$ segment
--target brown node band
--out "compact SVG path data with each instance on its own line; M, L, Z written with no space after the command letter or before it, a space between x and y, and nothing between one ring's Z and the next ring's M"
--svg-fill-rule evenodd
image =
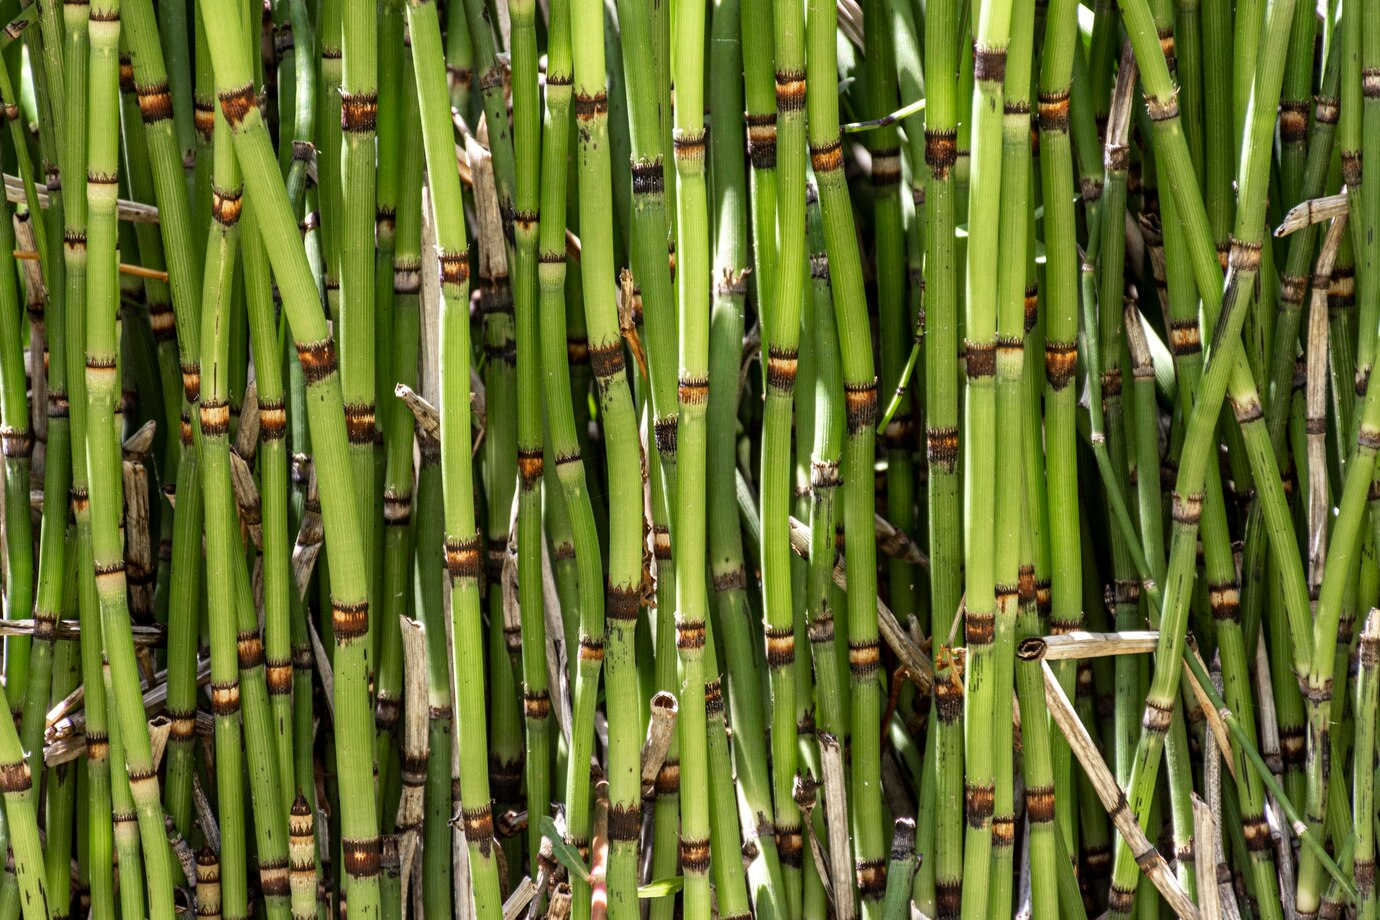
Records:
M1263 410L1258 397L1241 400L1229 397L1234 416L1239 424L1244 425L1261 420L1263 416Z
M633 622L637 620L641 604L640 592L637 586L609 585L606 592L605 611L607 617L620 622Z
M678 650L687 651L702 649L705 643L705 625L702 621L681 621L676 624L676 644Z
M286 409L283 400L261 400L259 406L260 434L262 440L268 442L280 440L285 437L287 421Z
M1011 848L1014 844L1014 817L1010 815L1002 815L993 817L992 826L992 843L994 847Z
M752 168L756 171L771 170L776 166L776 113L758 114L750 114L745 115L746 135L746 149Z
M625 360L621 340L616 339L611 342L603 345L597 345L590 348L590 358L592 370L596 378L608 379L624 371L625 367Z
M841 139L835 137L833 141L818 145L810 145L810 151L812 166L817 174L822 174L842 168L842 146Z
M1007 53L1005 48L991 48L980 46L976 46L973 53L974 79L976 83L989 82L1001 83L1004 79Z
M1305 140L1307 136L1308 118L1308 105L1306 101L1300 100L1281 100L1278 119L1280 136L1283 143L1299 143Z
M628 843L636 841L640 834L642 817L640 803L636 802L627 805L620 803L612 805L608 813L608 833L610 841L617 843Z
M975 342L969 341L965 343L966 369L967 376L971 379L979 379L995 376L995 356L996 346L995 342Z
M1172 518L1175 523L1186 525L1197 525L1201 517L1203 497L1201 493L1185 496L1175 492L1172 499Z
M969 647L990 645L993 641L995 617L992 612L977 612L968 609L964 614L965 640Z
M238 679L224 682L212 682L210 695L212 712L218 716L231 716L237 713L240 707L240 693Z
M305 382L309 386L324 379L337 371L338 365L334 342L330 337L314 342L298 343L296 347Z
M460 286L467 284L469 280L469 263L467 253L463 251L459 252L445 250L439 253L440 274L442 283L451 285Z
M642 196L663 195L665 186L664 169L661 157L658 156L649 160L634 160L631 167L632 177L632 186L634 195Z
M588 121L598 116L606 116L608 111L608 104L607 95L602 92L594 94L585 94L577 91L574 95L574 107L577 118L581 121Z
M678 402L683 405L694 406L703 404L708 401L709 389L709 382L707 377L688 376L683 374L678 381Z
M680 852L682 867L686 875L704 874L708 872L710 861L710 842L708 838L702 839L681 839L680 846Z
M880 643L877 638L853 641L849 642L849 666L854 678L860 680L866 679L880 669Z
M208 400L201 403L199 416L203 435L207 437L224 437L228 435L230 420L230 413L229 404L222 400Z
M764 638L767 662L769 667L776 668L791 666L795 659L795 639L792 625L787 625L777 627L767 626L764 630Z
M767 388L789 393L793 391L798 369L798 349L782 347L773 343L768 346L767 379Z
M1244 241L1233 238L1230 245L1228 260L1228 267L1238 271L1258 271L1260 264L1262 249L1262 243L1258 241Z
M32 784L30 771L26 760L20 760L8 763L0 764L0 792L5 794L22 792L30 789Z
M994 786L990 784L965 784L965 814L970 827L979 828L985 825L991 818L994 806Z
M848 434L853 435L875 426L877 417L877 401L876 380L874 379L860 383L845 383L844 387L846 424Z
M901 177L901 165L900 152L898 148L889 148L874 151L872 157L872 179L874 187L881 188L887 188L899 184Z
M1142 722L1143 729L1148 732L1162 734L1167 732L1172 722L1173 712L1173 707L1164 705L1159 700L1147 699Z
M376 131L378 107L377 92L349 93L342 89L340 93L341 101L341 131L352 133L364 133Z
M1067 133L1070 125L1070 91L1067 88L1046 93L1039 93L1037 104L1037 113L1041 130L1053 133Z
M168 83L164 80L147 86L135 85L135 91L143 123L150 125L173 117L173 105Z
M1055 794L1052 786L1040 786L1036 787L1027 787L1025 797L1028 818L1033 823L1042 824L1052 822L1055 816Z
M803 863L803 840L801 832L797 829L786 830L782 829L775 829L774 834L780 862L789 868L799 868Z
M349 403L344 406L344 414L346 430L348 439L351 444L372 444L375 431L375 409L372 403Z
M248 670L263 664L264 660L263 642L257 629L240 632L237 636L237 659L240 670Z
M673 795L679 792L679 764L678 759L668 758L663 763L657 775L654 788L656 796Z
M778 70L775 75L775 88L777 110L778 114L802 111L806 103L806 94L807 88L805 71L782 71Z
M579 660L595 663L602 662L604 655L603 640L582 634L579 641Z
M272 695L283 695L291 692L293 688L293 664L291 658L284 659L265 659L265 675L268 692Z
M352 878L368 878L378 875L380 870L381 850L381 842L378 836L361 839L342 838L341 842L342 860L346 874Z
M717 592L721 592L737 590L745 590L747 586L747 575L745 566L740 565L730 570L713 575L712 583L713 589Z
M859 859L855 861L855 875L860 895L863 900L878 900L885 894L887 868L885 860L880 858L873 859Z
M1154 96L1146 96L1145 101L1147 112L1152 121L1162 121L1178 117L1179 111L1176 92L1172 91L1167 98L1161 98Z
M345 642L365 635L368 630L368 600L348 603L344 603L331 599L332 627L337 642Z
M1338 97L1316 95L1314 99L1314 119L1321 124L1333 125L1337 123L1340 112L1340 105Z
M549 692L544 689L532 691L526 689L523 694L524 708L524 714L527 719L536 720L541 720L546 718L550 715L551 707Z
M253 109L258 105L256 94L252 83L247 83L240 87L224 91L217 94L223 113L231 128L237 127L249 113Z
M660 561L667 561L673 559L672 550L668 528L664 525L653 525L653 557Z

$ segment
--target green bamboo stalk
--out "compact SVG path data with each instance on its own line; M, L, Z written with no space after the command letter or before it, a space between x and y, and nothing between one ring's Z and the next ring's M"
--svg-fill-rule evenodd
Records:
M707 735L706 742L711 781L709 799L711 850L713 855L714 887L716 906L721 917L745 920L753 916L749 903L745 876L740 863L743 840L739 830L738 813L724 714L725 710L720 679L716 677L705 681L705 694ZM706 634L705 655L707 673L718 675L712 623L706 618Z
M243 191L223 114L215 112L220 142L214 144L213 227L207 239L203 308L201 366L206 370L199 412L202 436L201 481L204 496L208 611L211 658L211 703L215 721L216 787L221 836L222 915L237 920L248 916L244 774L240 676L236 654L238 635L233 567L241 565L235 540L229 451L228 356L230 346L227 325L234 264L238 246Z
M762 417L762 444L760 484L762 536L761 549L764 631L770 687L772 789L777 833L788 854L799 850L800 818L792 793L797 767L797 743L794 734L796 703L794 613L788 515L791 502L792 426L806 260L805 209L806 132L805 117L805 11L797 5L788 4L775 7L773 44L776 52L777 238L779 242L774 269L776 282L763 323L763 344L766 355L766 399ZM800 863L794 859L784 862L781 894L789 917L801 915ZM691 228L681 219L683 248Z
M170 854L165 841L159 791L139 689L138 671L130 629L120 531L119 462L115 410L118 385L116 362L118 352L116 210L118 184L119 2L115 0L90 12L90 104L86 135L90 142L87 164L86 205L91 218L87 233L90 272L86 304L86 454L90 480L90 517L92 557L100 606L105 658L110 671L131 793L137 812L149 883L149 916L169 919L172 915ZM82 46L69 41L69 51ZM69 295L74 273L69 272ZM76 21L69 16L69 31Z
M1353 782L1353 814L1364 816L1356 825L1354 863L1354 875L1359 895L1358 916L1370 920L1377 915L1377 903L1373 871L1374 853L1374 823L1364 818L1373 811L1374 789L1374 772L1364 767L1373 756L1375 737L1375 720L1367 715L1374 712L1380 695L1380 687L1376 681L1376 668L1380 660L1380 615L1372 609L1361 633L1359 655L1360 668L1355 690L1355 710L1363 716L1358 719L1354 755L1361 769L1355 771Z
M956 70L961 4L939 0L927 10L925 34L925 153L926 169L925 401L929 513L930 590L935 632L958 611L962 589L962 529L960 509L958 366L959 331L957 255L953 232L956 219L956 144L958 113ZM959 714L940 697L936 700L939 726L934 857L937 916L950 918L958 916L962 892L961 800L959 786L963 772L959 743L962 730ZM1073 196L1049 192L1051 212L1046 233L1052 233L1056 204ZM1049 258L1057 260L1060 248L1051 244ZM1058 605L1060 582L1056 580L1056 618L1062 607ZM1051 425L1051 483L1053 479L1053 430ZM1066 415L1071 419L1073 410L1071 393ZM1052 420L1055 402L1046 396ZM937 644L933 653L938 666L940 650ZM1071 234L1071 204L1067 216ZM1051 278L1057 263L1050 262Z
M878 309L880 384L882 393L899 394L902 402L879 434L887 456L886 491L887 518L898 530L909 535L914 529L913 470L911 460L913 436L908 387L900 386L911 329L907 299L907 277L904 265L906 244L899 193L902 172L898 130L892 125L885 125L868 134L872 160L873 210ZM864 77L867 109L873 117L882 117L896 110L899 104L895 41L889 29L879 28L864 30ZM916 609L917 597L914 567L902 560L887 560L888 595L891 608L900 622L906 623ZM871 0L864 13L870 10L875 21L884 22L886 5L882 0Z
M411 416L389 393L397 376L394 364L395 304L393 271L401 157L420 153L414 145L403 145L399 133L403 109L402 93L412 96L412 84L403 84L404 32L404 3L390 2L379 7L378 58L377 168L374 223L375 263L372 283L375 412L383 449L374 454L381 473L378 515L371 519L381 524L382 532L374 535L380 619L371 643L377 662L375 673L375 721L379 732L375 757L381 776L379 806L384 828L391 827L400 793L400 750L395 737L402 707L403 679L403 652L399 617L407 614L408 578L411 568L408 548L409 520L394 521L400 504L390 499L403 471L395 460L390 478L390 451L395 411ZM410 508L411 418L407 418L406 497Z
M999 228L999 251L1006 255L1000 262L996 295L996 431L1019 431L1024 399L1025 290L1028 267L1031 157L1029 113L1034 6L1026 4L1013 10L1012 39L1003 89L1002 145L1000 152L1002 207ZM1011 912L1015 833L1012 699L1015 690L1014 649L1022 599L1022 542L1031 526L1024 477L1025 451L1020 449L1001 451L996 460L996 510L994 556L997 600L994 643L996 674L993 724L995 773L992 826L992 877L988 910L1004 915ZM1034 604L1033 567L1026 575L1025 593ZM1046 890L1054 890L1052 872L1041 879Z
M749 889L759 914L776 916L782 898L781 863L793 859L799 863L802 850L799 837L778 839L767 760L756 639L747 593L748 577L736 504L735 459L738 380L748 281L748 195L744 121L738 116L743 107L743 86L738 80L726 79L710 81L712 124L708 143L715 223L714 298L710 322L708 433L708 532L715 629L723 640L728 683L728 722L734 727L733 752L738 786L748 806L739 818L743 840L756 847L759 855L748 868ZM709 68L712 74L739 73L743 65L741 6L730 0L715 6Z
M488 784L485 720L483 668L460 658L466 649L472 654L482 643L478 591L481 555L473 508L469 431L468 247L449 124L440 34L433 3L411 0L407 11L413 48L416 83L441 262L442 292L440 373L442 384L441 474L444 496L445 562L452 586L457 712L459 727L470 741L460 757L463 818L477 917L494 918L501 912Z
M337 564L330 566L333 631L335 637L334 672L336 746L341 784L341 837L351 910L372 919L378 910L377 870L379 849L373 783L368 771L358 771L352 758L370 736L364 642L367 629L367 573L359 564L364 555L356 505L345 481L346 445L343 414L336 414L337 386L335 351L329 338L305 253L297 247L270 247L269 254L307 382L309 415L315 463L321 483L323 526ZM252 89L242 28L229 11L209 3L202 6L208 29L222 37L211 49L221 103L264 238L292 238L296 221L276 170L276 163Z
M1257 394L1233 347L1258 261L1255 255L1263 224L1263 167L1268 164L1269 145L1257 142L1272 125L1263 104L1254 110L1244 172L1231 276L1224 300L1217 301L1217 272L1208 253L1206 215L1192 189L1179 180L1169 180L1184 221L1195 277L1206 302L1205 317L1215 324L1219 321L1217 305L1221 303L1218 359L1209 364L1184 443L1175 492L1175 524L1161 632L1169 652L1175 650L1191 581L1189 536L1195 536L1201 512L1200 489L1210 437L1204 437L1215 420L1217 397L1231 383L1234 407L1252 445L1252 466L1261 465L1255 480L1269 502L1275 558L1298 566L1297 554L1283 541L1288 526L1280 518L1283 502L1273 456L1261 452ZM1137 57L1165 174L1184 178L1191 168L1180 130L1178 109L1167 92L1170 82L1162 51L1151 47L1152 23L1146 3L1128 0L1120 4ZM1177 675L1156 668L1131 783L1130 803L1136 815L1146 815L1148 784L1157 771L1157 753L1168 723L1168 704L1177 688ZM1125 892L1136 880L1129 852L1122 846L1118 851L1113 914L1122 917L1129 908ZM1259 94L1270 99L1282 80L1283 61L1277 56L1262 56ZM1287 2L1272 4L1269 15L1274 45L1281 40L1275 32L1287 28L1292 8ZM1286 585L1294 592L1293 573L1286 569ZM1291 603L1291 618L1303 615L1296 602Z
M175 494L180 500L174 520L172 566L183 574L169 603L169 670L168 715L173 722L166 754L164 801L178 828L185 836L191 829L194 719L196 707L195 658L201 595L199 580L203 507L200 480L191 439L199 433L198 403L200 382L200 300L201 256L194 245L185 174L182 166L171 95L151 3L146 0L130 0L122 6L123 35L130 49L134 79L149 155L176 329L183 381L181 439L183 463L179 463Z
M342 138L340 168L343 208L336 238L339 257L340 323L334 331L340 353L342 387L357 507L362 526L363 564L370 587L370 598L377 598L380 555L376 545L375 522L379 521L380 499L375 483L375 372L374 235L376 176L376 129L378 114L378 39L374 5L360 0L342 0L342 53L340 97L340 123ZM334 156L335 147L325 147L325 156Z
M703 92L704 62L703 1L684 2L675 10L672 74L676 87L673 136L677 178L676 216L679 233L679 411L675 524L676 600L676 643L681 669L680 713L678 718L680 770L685 789L681 801L681 864L686 880L683 896L684 915L691 920L707 920L710 914L710 818L707 792L710 781L706 731L706 528L707 401L709 394L709 278L708 213ZM587 233L595 213L586 210L581 223ZM792 642L789 601L786 606L787 642ZM793 721L794 700L786 698L786 718ZM795 754L794 739L788 729L785 736L790 755ZM586 271L587 308L594 291ZM592 197L582 193L582 209ZM580 76L580 57L577 51L577 81ZM783 821L778 798L777 821ZM791 671L781 670L788 681Z
M843 513L847 542L847 566L852 575L848 597L849 660L852 677L850 696L853 731L852 783L856 878L863 897L863 917L876 917L885 886L885 851L882 837L879 753L880 689L875 680L880 666L875 600L874 487L869 475L875 455L876 383L865 309L860 262L843 172L837 96L833 91L837 73L837 50L834 43L836 12L832 4L812 1L807 12L807 104L811 158L818 184L841 349L847 436L844 452L845 495Z
M0 229L0 275L0 313L4 313L0 329L0 451L4 458L5 531L4 604L7 619L27 618L34 609L34 568L32 527L29 503L30 468L33 440L30 423L23 350L22 320L13 255L13 227L8 206L0 209L0 221L7 225ZM26 687L30 665L30 641L22 639L6 641L5 672L7 687ZM24 696L14 693L15 719L22 714ZM50 522L58 529L65 528L65 520ZM60 554L54 559L59 571L63 565ZM51 639L47 658L51 662ZM55 571L49 578L60 578ZM60 452L57 463L64 462Z
M145 915L144 894L145 881L141 857L137 817L128 778L124 771L117 768L111 773L115 852L121 913L139 917ZM109 741L112 760L117 764L124 761L124 750L118 720L110 724ZM106 693L109 707L116 707L109 667L105 667L102 692Z
M776 289L776 247L773 243L776 223L777 191L777 113L775 109L774 65L774 7L763 0L748 0L739 6L743 47L752 50L743 57L746 144L749 166L749 186L751 198L752 281L756 302L765 306L764 311L769 315Z
M964 918L976 917L988 909L993 826L994 738L990 735L998 718L993 655L995 587L993 566L995 467L995 348L998 292L995 277L988 262L997 251L1001 192L1001 120L1003 80L1010 31L1011 5L1000 0L983 3L974 55L975 87L972 105L972 169L969 186L969 252L965 327L968 382L964 400L967 428L964 484L966 517L965 618L967 641L965 768L967 828L964 851Z
M565 239L567 187L571 133L571 95L574 84L571 51L573 12L569 3L559 0L552 5L552 26L549 32L546 105L542 155L542 220L539 227L539 310L541 318L541 350L547 406L547 415L556 473L571 521L579 586L579 625L576 658L572 737L566 764L565 796L568 832L574 845L586 854L589 843L589 762L593 744L592 725L599 674L602 667L605 600L601 552L583 461L575 406L563 397L572 392L575 359L583 355L588 363L588 347L573 349L567 319L571 306L568 281ZM574 908L588 903L588 888L572 879ZM588 119L596 102L583 89L576 109ZM585 10L587 20L594 12Z
M296 589L291 576L288 509L288 477L286 397L279 341L265 243L252 219L241 228L241 255L259 408L259 436L258 461L262 543L263 651L262 674L272 715L273 748L277 756L278 811L289 812L296 794L292 724L294 682L291 645L291 592Z
M537 82L535 3L525 0L511 6L515 120L513 132L517 169L514 221L517 248L513 279L519 384L517 445L519 469L518 554L518 581L522 622L522 658L528 823L547 813L550 801L551 737L551 713L546 664L546 633L542 593L542 476L543 472L542 379L539 355L537 252L539 231L538 216L541 155L541 113ZM531 832L527 841L530 865L536 866L541 836ZM615 797L622 791L610 789Z

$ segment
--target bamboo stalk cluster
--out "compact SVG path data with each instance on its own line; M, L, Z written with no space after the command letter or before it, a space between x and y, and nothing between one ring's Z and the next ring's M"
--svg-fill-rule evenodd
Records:
M1380 696L1380 389L1367 386L1380 349L1380 182L1364 174L1380 150L1380 19L1358 2L1283 0L675 0L73 0L1 8L0 399L3 688L0 692L0 920L361 917L796 918L1376 917L1376 722Z

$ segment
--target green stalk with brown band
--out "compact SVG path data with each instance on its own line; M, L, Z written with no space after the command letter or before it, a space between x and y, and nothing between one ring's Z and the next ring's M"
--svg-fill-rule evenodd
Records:
M489 791L483 668L461 657L463 653L476 654L483 644L478 588L482 555L475 521L469 429L468 245L458 177L454 170L440 34L434 3L411 0L408 10L416 83L436 227L442 281L440 374L441 382L440 453L444 511L444 560L451 583L457 728L470 741L459 757L462 819L468 848L476 916L489 920L500 915L501 907Z
M602 669L605 602L602 556L572 400L571 367L576 356L567 337L567 263L565 229L570 146L574 137L571 104L575 83L572 54L573 26L578 11L587 22L591 12L575 10L569 0L554 0L548 48L546 115L543 134L538 266L541 352L548 423L554 464L571 525L578 578L579 618L577 646L567 650L575 669L570 747L566 757L565 796L568 832L573 843L587 853L589 842L590 757L593 750L593 724L599 676ZM596 107L586 90L580 89L574 113L583 131ZM572 879L572 909L588 903L588 886Z
M119 485L119 447L115 411L118 389L118 307L116 202L118 189L119 136L118 131L120 6L117 0L103 1L90 14L89 120L84 133L88 137L86 199L90 221L87 233L90 284L86 293L86 460L90 478L90 525L92 560L99 600L105 659L111 673L114 708L125 750L124 767L137 813L149 884L149 915L154 918L173 917L170 851L165 842L159 787L140 694L139 673L131 634L120 523L122 502ZM81 43L69 43L69 52Z
M967 823L964 851L964 889L963 918L985 916L990 889L989 868L993 843L994 749L998 697L1004 688L992 685L997 675L992 647L995 634L996 574L994 567L996 459L995 368L998 283L989 261L998 257L1002 182L1001 172L1003 84L1011 25L1011 4L1005 0L986 0L980 14L973 64L975 86L971 109L971 173L969 178L967 292L965 326L967 383L964 408L966 425L964 478L965 518L965 626L968 654L965 688L965 792ZM1010 594L1013 615L1016 598L1013 583Z
M709 229L703 89L705 4L700 0L684 0L675 11L672 77L676 87L673 139L677 177L676 210L679 239L679 407L677 492L673 549L676 563L676 644L681 670L680 704L678 724L682 786L680 855L685 881L682 909L687 920L706 920L710 915L710 820L708 794L710 779L706 732L706 644L708 612L706 550L707 407L709 392ZM793 720L794 702L790 698L785 742L794 754ZM595 212L585 212L581 227L587 227ZM789 639L790 606L788 601L785 612ZM586 267L587 288L591 269ZM582 207L589 198L582 193Z
M708 478L708 544L714 627L722 637L727 681L728 724L733 728L732 754L738 787L747 805L739 820L743 840L758 851L747 870L750 891L759 913L776 916L782 897L782 860L800 862L800 838L777 840L763 719L765 711L760 693L759 647L748 599L749 579L737 509L735 447L739 405L738 382L749 274L749 211L745 123L739 115L743 107L743 85L737 80L711 80L709 85L712 126L708 141L709 170L713 177L711 206L716 220L713 278L714 296L710 320L707 474ZM743 67L741 7L733 0L721 0L713 12L710 50L710 73L739 73ZM796 701L813 709L813 698Z
M847 534L846 557L850 580L847 596L852 738L852 818L856 850L855 875L863 900L863 916L869 920L879 915L885 887L886 855L882 834L879 731L881 711L880 652L877 628L874 519L875 497L871 473L875 457L876 382L860 261L849 194L844 175L838 99L834 89L837 78L836 11L832 3L812 0L807 9L807 108L810 154L818 186L840 344L847 436L843 454L844 488L842 517Z
M963 589L963 556L959 458L959 345L958 252L954 232L957 208L955 165L958 112L957 77L961 5L951 0L931 0L925 23L925 245L925 409L929 515L930 601L935 627L950 621L958 611ZM962 890L962 716L939 697L936 712L939 720L936 754L960 757L955 764L946 757L937 763L934 862L937 917L949 919L959 915ZM1071 242L1073 218L1071 203L1066 218L1058 203L1072 200L1071 190L1059 197L1057 190L1047 192L1047 234L1066 224ZM1067 416L1066 454L1074 449L1073 398L1055 400L1047 391L1046 408L1051 423ZM1068 251L1050 248L1046 277L1057 278L1058 259ZM1048 433L1052 485L1055 481L1056 427L1052 423ZM1071 566L1076 610L1082 610L1077 569ZM1053 51L1041 59L1044 68L1057 66L1058 58ZM1075 297L1065 299L1076 329ZM1071 487L1076 487L1076 468L1064 474ZM943 649L937 644L932 653L937 666ZM1058 326L1051 321L1048 334L1053 339ZM1056 164L1061 161L1053 156L1040 162ZM1076 534L1071 555L1077 560ZM1058 20L1050 16L1050 30Z
M378 910L379 840L372 775L355 769L354 756L372 737L366 670L368 583L357 505L348 482L346 432L335 355L305 253L296 246L269 247L269 255L308 388L307 408L320 493L325 536L336 564L330 565L332 619L334 638L334 708L341 793L341 845L351 911L373 920ZM222 38L211 47L220 105L229 126L249 194L255 199L255 215L265 239L295 239L297 222L284 189L254 92L248 61L248 41L232 11L210 2L200 5L209 29Z
M775 286L762 322L767 386L763 411L760 486L761 516L761 567L764 637L771 692L770 701L771 775L778 849L793 855L802 851L799 809L792 795L797 770L795 648L789 520L793 458L791 438L807 258L805 223L806 138L805 25L803 8L796 3L775 6L777 187ZM789 916L801 916L800 860L790 858L782 866L784 905ZM682 248L689 229L682 221Z
M517 247L512 279L517 343L518 403L517 407L518 511L518 581L522 636L522 668L525 727L526 789L529 824L547 813L551 796L551 706L547 673L546 632L542 591L542 561L543 393L538 324L538 216L541 157L541 112L538 86L535 0L521 0L511 5L514 77L514 144L518 152L514 226ZM535 872L541 839L538 833L528 834L528 859Z
M217 159L213 173L213 223L206 245L201 361L204 388L198 411L202 438L201 481L204 497L206 533L207 599L211 660L210 700L215 723L216 797L219 808L221 837L222 916L237 920L248 917L250 910L245 891L247 883L243 742L233 567L241 565L232 500L229 449L228 359L228 306L238 245L243 192L223 114L215 113L219 137L213 148Z
M1001 441L1005 432L1020 433L1025 401L1024 383L1025 291L1030 262L1029 243L1031 200L1030 92L1033 49L1034 5L1023 2L1012 9L1011 40L1001 94L1000 147L996 157L1000 170L1000 208L996 238L999 259L995 297L995 437ZM994 774L991 831L991 881L988 914L1004 916L1011 913L1015 836L1013 697L1016 691L1014 651L1024 593L1034 605L1033 569L1023 572L1022 546L1030 547L1033 528L1027 491L1037 484L1025 482L1025 450L1004 449L995 456L995 513L992 549L996 607L994 629L995 685L990 728L980 719L968 727L972 732L992 731ZM1043 900L1056 890L1048 858L1040 863L1032 862L1032 907L1037 915L1051 915L1053 906ZM986 433L974 429L973 440L981 440ZM981 544L973 543L971 552L982 552ZM969 353L969 368L973 370L974 354ZM970 260L977 258L977 251L970 251Z

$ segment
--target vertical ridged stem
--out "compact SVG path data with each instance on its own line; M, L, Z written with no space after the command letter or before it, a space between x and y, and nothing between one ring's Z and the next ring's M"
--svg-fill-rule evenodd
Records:
M949 0L937 0L927 10L925 33L925 198L926 210L925 307L925 407L929 518L930 586L933 631L940 635L957 613L963 590L962 516L960 510L958 349L959 345L958 254L953 231L957 220L956 141L959 116L956 79L961 5ZM938 918L958 917L962 894L962 697L957 697L958 709L948 706L943 684L937 685L936 814L933 857ZM1072 235L1072 205L1065 216L1057 203L1073 198L1052 190L1045 193L1050 205L1047 232L1053 233L1055 217L1065 220ZM1055 474L1053 422L1055 400L1046 397L1050 421L1051 483ZM1072 425L1073 396L1070 390L1065 440L1071 456L1075 436ZM1062 248L1051 246L1049 272L1051 278ZM1055 558L1066 563L1077 559L1076 552ZM938 643L933 650L936 666L942 651ZM1077 584L1077 570L1064 568ZM1074 312L1074 297L1063 301ZM1061 181L1069 174L1067 169L1056 174ZM1064 475L1072 486L1072 471Z
M733 754L738 786L748 807L741 812L741 838L759 852L747 871L750 890L759 915L776 917L784 896L781 879L781 862L801 858L800 836L777 840L768 767L756 639L747 593L749 580L736 502L735 427L739 406L737 387L748 282L749 207L742 83L733 79L717 79L710 82L713 128L709 136L709 169L714 178L712 206L716 222L710 343L708 429L708 539L714 627L723 638L728 694L728 721L733 729ZM715 6L709 68L712 74L739 73L743 65L741 6L734 0L726 0Z
M846 558L851 584L847 594L852 740L852 813L856 881L863 897L863 916L870 920L879 913L885 885L885 846L881 816L880 745L881 688L879 684L880 652L877 633L873 463L875 458L876 382L859 253L849 195L843 172L835 82L837 77L836 10L832 4L811 1L807 9L807 100L810 153L818 187L840 347L845 413L843 522L847 535Z
M603 425L609 501L609 563L606 601L607 625L609 747L607 772L613 801L609 817L610 850L607 880L610 916L618 920L636 913L637 838L640 827L639 749L640 739L633 632L640 605L643 516L640 449L636 418L627 381L616 306L611 224L605 219L610 210L609 185L608 117L603 42L598 37L602 15L599 3L580 0L571 6L575 104L578 127L579 209L582 245L582 284L592 366ZM583 800L584 782L568 783L567 814L570 833L578 840L590 831L571 795ZM598 672L582 669L576 680L577 711L585 692L591 711ZM588 641L604 642L604 625L590 613L588 632L581 627L581 656ZM686 708L695 705L683 695L680 723L683 753L692 727L685 723ZM587 900L576 886L573 916L586 917ZM587 754L582 764L576 764L575 746L569 774L577 779L588 767ZM700 698L698 729L700 750L704 739L703 702ZM590 731L578 711L575 731ZM708 264L701 269L707 282Z
M545 815L550 806L551 710L546 663L546 634L542 590L542 551L543 397L537 309L538 293L538 217L541 156L541 111L538 90L535 2L524 0L511 5L514 94L514 145L518 156L514 225L516 253L513 287L517 341L518 403L517 410L518 494L518 582L522 623L522 666L526 748L526 780L529 823ZM535 872L540 841L539 833L529 834L528 857ZM629 790L610 788L616 801ZM631 804L640 800L640 789L633 787Z
M996 434L995 377L998 299L998 284L990 262L998 257L1002 178L1001 172L1003 85L1011 23L1011 4L997 0L982 3L974 55L974 90L971 106L971 174L969 184L967 293L965 322L966 358L964 491L965 501L965 630L967 639L965 772L967 829L964 851L964 918L982 917L988 909L992 844L994 777L998 698L1003 692L993 654L997 574L994 565L995 541ZM1013 615L1017 596L1014 583L1009 592Z
M242 191L224 117L216 113L220 139L213 147L217 160L213 174L213 226L207 240L203 302L201 363L203 389L199 415L202 434L201 480L204 496L206 535L207 595L212 670L210 696L215 725L216 781L221 837L222 914L232 920L248 917L245 820L240 681L236 651L237 630L233 567L242 565L232 533L237 531L231 499L228 387L228 303L238 242Z
M792 795L797 765L797 744L794 732L796 703L794 613L788 519L791 502L792 443L791 432L807 259L805 225L806 133L805 114L805 29L803 8L793 3L775 6L777 191L775 284L762 322L766 371L766 396L763 410L760 484L762 541L760 555L766 656L770 681L772 787L778 840L797 840L800 834L800 814ZM783 865L783 896L789 916L801 916L800 866L792 860ZM683 246L689 228L682 223Z
M330 339L305 251L296 246L272 246L267 250L307 383L307 406L326 539L331 548L331 610L334 638L334 708L340 794L342 848L352 914L373 920L377 912L379 848L372 770L360 770L356 758L372 739L368 701L365 640L368 614L368 581L356 502L349 484L346 434L334 345ZM221 110L227 120L250 197L255 200L254 213L264 239L295 239L297 221L284 189L254 92L243 27L230 10L210 2L200 5L208 30L221 37L211 47Z
M707 404L709 392L709 229L703 92L705 3L689 0L675 9L672 77L676 87L673 136L677 178L676 209L679 238L679 415L674 553L676 564L676 642L681 671L679 722L681 794L681 867L686 878L682 909L687 920L706 920L710 915L709 858L710 854L709 765L706 734L706 653L707 635L706 520ZM586 270L587 312L591 291ZM794 754L794 739L788 729L787 739ZM581 223L588 233L588 218Z
M166 845L158 785L140 693L138 670L130 628L120 522L119 449L115 410L118 397L118 308L116 199L118 190L119 34L119 2L103 2L89 15L89 103L86 135L89 140L85 194L88 215L89 281L86 291L86 462L90 477L90 516L92 559L100 608L106 665L110 670L115 708L124 748L124 762L113 769L125 769L143 843L150 891L149 913L152 918L172 918L170 850Z
M501 908L489 792L484 700L484 668L467 658L483 646L478 589L482 554L475 521L470 442L467 236L451 137L440 34L434 3L413 1L407 11L413 48L416 90L418 94L441 269L441 473L444 502L445 563L451 582L451 593L457 726L469 742L460 753L461 811L468 851L476 916L488 920L499 916Z

